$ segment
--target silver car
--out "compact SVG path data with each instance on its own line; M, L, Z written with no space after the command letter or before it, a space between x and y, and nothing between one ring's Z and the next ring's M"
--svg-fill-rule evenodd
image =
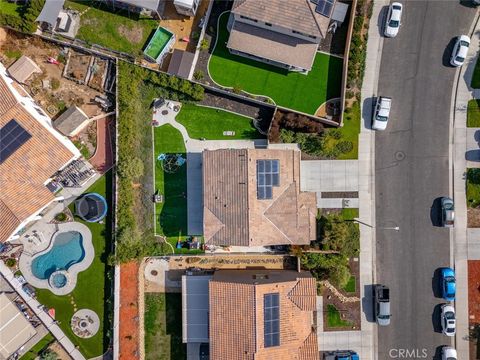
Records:
M442 331L444 335L451 337L455 335L456 329L456 325L455 310L453 306L449 304L444 304L441 308L441 321Z
M448 197L443 197L441 198L442 218L442 226L445 227L453 227L454 225L455 213L454 207L454 203L452 199Z

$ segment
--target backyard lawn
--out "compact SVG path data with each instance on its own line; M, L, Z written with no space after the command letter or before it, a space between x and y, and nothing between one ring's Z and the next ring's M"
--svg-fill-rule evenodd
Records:
M145 319L144 323L145 329L145 358L148 360L182 360L186 358L186 346L182 342L182 327L181 294L177 293L145 293Z
M336 328L351 327L352 323L348 321L342 320L340 314L339 310L333 305L328 303L327 308L327 326L331 328Z
M185 126L190 137L197 139L204 138L208 140L254 139L264 137L253 127L253 120L247 117L219 109L184 103L180 112L176 117L176 121ZM227 136L223 135L223 131L235 131L235 136Z
M480 169L473 168L469 168L467 171L466 192L467 202L467 206L471 208L477 208L480 204Z
M33 360L37 358L55 339L51 333L48 333L36 344L26 353L19 359L21 360Z
M128 53L134 56L140 56L148 38L159 25L158 21L152 19L147 17L140 17L132 11L129 15L127 12L113 9L105 3L91 0L66 1L65 6L82 12L79 30L76 37L90 44L97 44L115 50ZM88 6L93 4L93 7Z
M467 127L480 127L480 100L474 99L473 99L468 102L467 115Z
M344 60L321 53L316 54L312 70L306 75L286 70L236 55L232 55L226 47L229 35L226 27L229 13L220 16L218 38L208 66L210 75L215 82L222 86L245 91L251 94L269 96L278 105L310 114L314 114L320 105L329 99L340 97L342 66Z
M89 358L98 356L106 352L109 342L105 332L110 332L111 325L106 307L113 301L111 293L111 270L106 264L110 248L111 236L111 223L110 208L104 224L84 222L77 218L75 220L87 225L92 233L92 239L95 251L95 256L93 262L87 270L79 273L77 284L73 292L65 296L57 296L46 289L37 289L37 299L43 304L50 308L54 308L59 325L65 333L79 348L83 355ZM70 321L74 311L74 303L78 309L86 308L91 309L97 313L101 322L100 330L96 335L88 339L81 339L74 335L70 327ZM106 196L107 202L111 204L111 193L110 188L112 173L108 173L96 182L85 192L95 192Z

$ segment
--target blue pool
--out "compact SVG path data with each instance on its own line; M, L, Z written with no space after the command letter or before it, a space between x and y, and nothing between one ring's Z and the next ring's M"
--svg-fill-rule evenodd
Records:
M69 267L83 260L85 255L85 251L82 242L82 236L78 231L61 232L55 236L53 245L49 251L33 259L31 266L33 275L40 279L48 279L52 273L58 270L68 270Z

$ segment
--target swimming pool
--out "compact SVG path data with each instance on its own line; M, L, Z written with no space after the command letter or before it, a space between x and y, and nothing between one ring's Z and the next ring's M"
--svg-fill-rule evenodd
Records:
M59 270L68 270L73 265L82 261L85 256L85 250L83 246L83 238L80 232L76 231L66 231L57 234L52 241L54 242L50 249L45 253L33 259L31 266L32 272L35 277L43 280L49 278L52 273Z

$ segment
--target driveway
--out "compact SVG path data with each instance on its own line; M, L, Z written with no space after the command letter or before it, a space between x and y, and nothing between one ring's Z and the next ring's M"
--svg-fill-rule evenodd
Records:
M386 131L376 133L375 140L376 162L375 178L376 192L376 218L377 282L390 286L392 301L392 322L390 326L378 330L378 359L391 359L398 355L400 350L414 352L418 358L433 358L438 355L439 347L451 343L438 330L438 305L443 302L438 296L438 278L435 271L440 267L451 265L450 242L450 231L437 226L438 208L438 198L450 194L449 151L449 137L452 91L456 70L447 66L454 37L468 32L477 10L463 5L458 1L404 1L403 23L398 36L394 39L384 39L377 94L392 97L391 120ZM400 228L397 232L380 228L391 224ZM371 106L371 99L365 99L364 106ZM372 26L377 22L372 18Z

